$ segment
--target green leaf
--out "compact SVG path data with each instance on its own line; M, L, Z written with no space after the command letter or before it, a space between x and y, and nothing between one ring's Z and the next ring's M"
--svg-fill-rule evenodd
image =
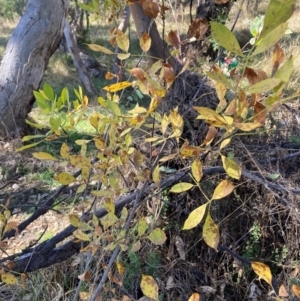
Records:
M205 74L209 77L209 78L215 81L223 84L228 88L232 90L234 90L234 86L231 83L226 77L223 73L210 71Z
M121 111L118 105L119 104L117 104L114 102L110 100L107 100L108 107L112 113L116 116L121 116Z
M289 80L294 69L293 62L293 58L291 55L288 60L286 60L282 66L278 69L274 76L275 78L279 79L285 83L287 83Z
M257 46L252 55L253 56L263 52L272 47L283 37L287 28L287 23L283 23L279 25L265 36L257 41L256 46L257 44Z
M43 94L37 91L33 91L34 96L36 100L36 102L41 109L46 110L50 110L50 106L48 105L47 101L43 95L41 95Z
M58 130L61 124L61 119L58 115L58 117L50 117L50 118L49 122L50 120L51 129L54 131Z
M83 3L78 3L78 6L82 9L90 12L94 12L94 10L93 6L87 5Z
M55 94L53 88L49 85L45 83L43 86L43 90L46 96L50 101L54 101L55 98Z
M212 36L216 41L217 43L227 50L238 55L244 56L243 55L240 46L235 36L225 25L215 22L210 22L211 28Z
M205 204L198 207L190 213L184 224L183 230L188 230L193 228L197 226L202 220L204 216L206 210L207 204Z
M265 36L269 33L275 28L279 25L287 21L292 15L294 11L296 3L296 0L271 0L267 8L265 15L264 21L264 25L261 33L261 37Z
M29 136L25 136L22 138L22 142L31 141L29 140L40 138L45 138L45 135L27 135Z
M159 228L153 230L147 237L152 243L156 245L160 245L164 244L167 238L165 232Z
M262 93L267 92L271 90L280 84L281 80L277 78L268 78L248 87L246 90L246 92L251 93Z
M26 119L25 122L27 124L31 126L32 127L36 128L40 130L44 128L44 126L39 124L33 123L30 121Z
M140 237L145 234L145 233L148 228L147 222L145 218L146 217L142 217L138 222L138 236Z
M175 184L170 190L170 192L176 193L180 193L191 189L191 188L195 186L194 185L190 183L183 182L181 183Z
M31 148L41 143L42 141L41 139L41 141L34 143L23 146L15 150L18 152Z

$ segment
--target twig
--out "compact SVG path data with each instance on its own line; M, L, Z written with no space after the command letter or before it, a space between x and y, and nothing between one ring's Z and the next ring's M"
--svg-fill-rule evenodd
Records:
M121 250L120 245L117 245L104 272L100 282L94 292L92 297L89 301L95 301L100 292L101 292L104 285L107 279L110 270L118 255L120 251ZM134 205L126 222L125 227L126 233L126 235L128 231L132 220L136 211L139 206L140 200L142 197L147 184L147 182L145 182L140 192L137 196L134 202Z

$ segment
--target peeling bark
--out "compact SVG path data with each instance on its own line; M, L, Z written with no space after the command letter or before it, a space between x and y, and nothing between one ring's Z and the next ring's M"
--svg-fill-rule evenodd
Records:
M27 8L23 16L20 20L9 41L3 58L0 65L0 136L3 138L22 136L22 132L25 127L25 119L32 106L34 100L32 91L38 89L42 80L44 72L50 57L55 51L59 45L62 38L66 15L69 5L69 0L28 0Z

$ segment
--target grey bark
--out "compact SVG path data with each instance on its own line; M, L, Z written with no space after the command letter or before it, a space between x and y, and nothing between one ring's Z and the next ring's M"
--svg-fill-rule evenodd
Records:
M67 19L65 21L64 35L68 51L71 56L79 77L85 89L88 96L92 98L96 96L96 91L92 82L88 74L87 68L86 68L81 59L76 39L76 35L74 36L71 31L70 25Z
M33 91L39 88L45 69L50 58L57 48L62 38L66 15L69 5L69 0L28 0L26 11L20 20L9 41L3 58L0 67L0 136L4 138L20 136L25 126L25 119L33 103Z

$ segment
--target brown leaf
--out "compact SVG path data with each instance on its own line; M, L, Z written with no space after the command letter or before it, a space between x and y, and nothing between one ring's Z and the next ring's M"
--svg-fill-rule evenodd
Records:
M172 68L170 64L164 63L163 66L163 73L164 79L165 79L167 84L169 84L173 82L175 78L175 73Z
M116 75L110 72L107 72L105 76L106 81L107 80L111 80L115 78L116 76Z
M259 123L264 124L265 121L267 116L267 112L266 108L262 103L256 102L254 106L254 121L255 123Z
M274 48L272 59L273 68L272 69L271 77L273 77L277 70L278 70L279 66L284 60L284 53L281 47L277 43Z
M294 284L292 286L292 291L294 295L298 298L300 298L300 287L298 285Z
M206 135L206 137L203 143L202 142L202 146L207 145L209 145L211 143L218 133L218 131L214 126L210 126L208 131Z
M248 80L251 85L252 85L260 81L259 78L259 77L256 72L252 68L246 67L244 75Z
M170 44L175 47L179 47L180 45L180 41L178 37L178 35L176 31L171 30L168 34L167 39L167 40L169 43Z
M131 74L139 80L143 81L145 78L145 76L144 71L140 68L133 68L130 72Z
M194 19L189 28L187 36L187 39L194 37L197 39L199 39L203 37L204 36L208 29L208 22L204 19Z
M151 0L143 0L141 3L144 13L148 16L149 16L154 19L156 18L159 12L159 5Z
M279 292L278 296L281 297L289 297L289 295L286 289L283 284L279 287Z

